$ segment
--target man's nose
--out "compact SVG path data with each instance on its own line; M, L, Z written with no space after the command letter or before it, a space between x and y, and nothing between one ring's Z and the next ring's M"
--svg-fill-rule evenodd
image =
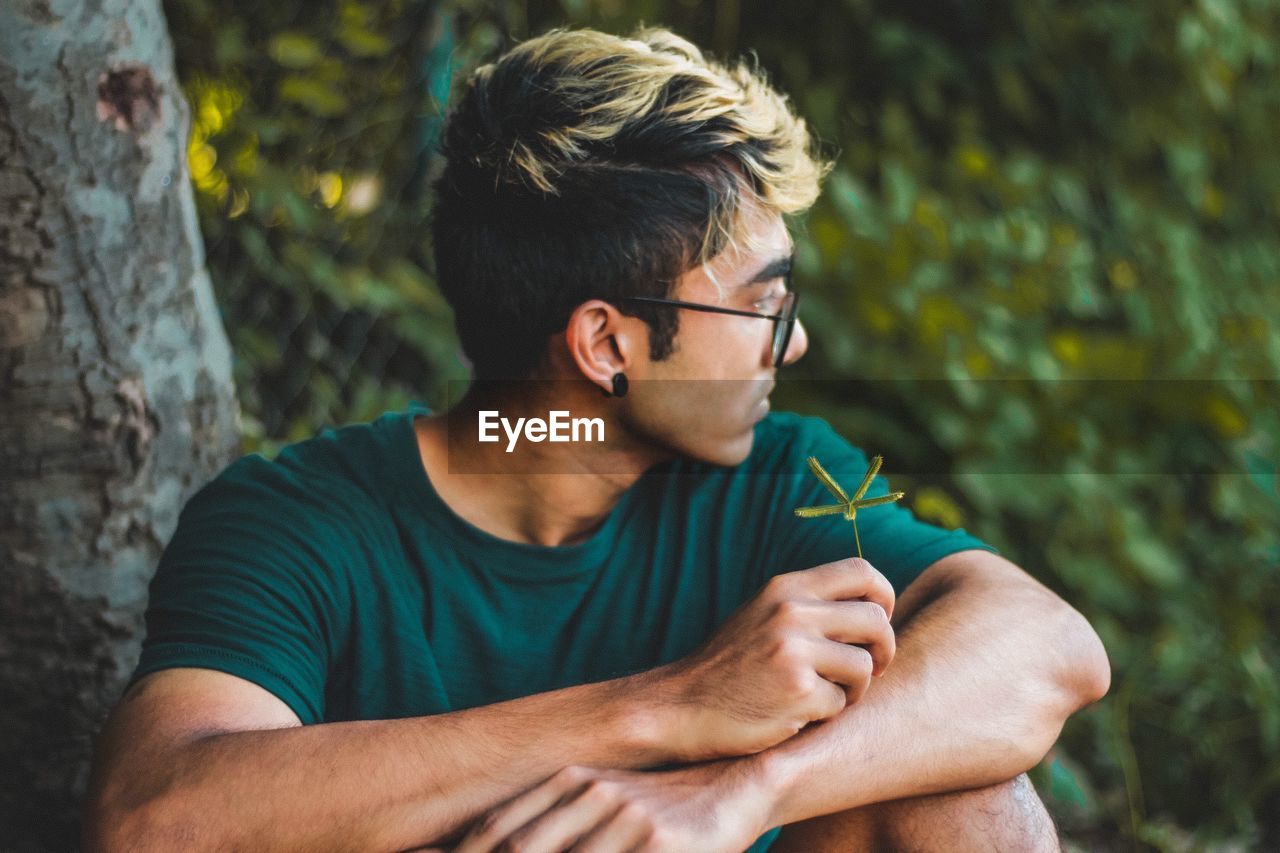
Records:
M803 356L807 350L808 344L808 337L803 323L797 320L796 324L783 359L784 365L793 363Z

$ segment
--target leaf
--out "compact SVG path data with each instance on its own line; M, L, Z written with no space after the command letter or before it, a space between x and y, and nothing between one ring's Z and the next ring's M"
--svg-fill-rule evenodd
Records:
M391 50L391 42L382 35L367 30L344 27L337 32L335 37L346 49L351 54L358 57L376 57L385 55Z
M839 500L845 502L849 502L849 497L821 465L816 457L810 456L807 460L808 465L811 470L819 479L826 488Z
M881 455L876 455L872 460L869 468L853 497L853 501L858 501L865 493L882 465L883 459Z
M348 109L348 99L338 91L312 78L294 74L286 76L279 84L279 95L284 100L296 103L315 115L322 117L332 117L342 113Z
M1245 451L1245 464L1249 477L1268 497L1280 504L1280 469L1268 462L1266 458L1254 451Z
M860 499L854 501L857 509L863 509L895 502L901 499L905 496L904 492L899 491L876 497Z
M299 69L311 67L323 59L324 53L317 41L310 36L296 31L287 31L276 34L268 43L268 52L275 61L286 68Z
M796 516L809 518L840 514L846 512L847 504L839 504L837 505L826 505L796 508L794 512Z

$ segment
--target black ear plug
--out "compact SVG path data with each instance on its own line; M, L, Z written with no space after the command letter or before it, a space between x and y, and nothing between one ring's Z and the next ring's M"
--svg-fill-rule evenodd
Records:
M613 389L612 394L607 390L601 388L601 393L606 397L610 396L621 397L625 396L628 390L629 385L627 377L621 372L616 372L612 378L612 383Z

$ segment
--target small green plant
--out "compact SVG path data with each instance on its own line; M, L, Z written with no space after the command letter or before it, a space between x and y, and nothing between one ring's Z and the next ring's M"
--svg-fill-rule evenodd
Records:
M882 456L878 455L873 458L861 483L851 498L850 498L813 455L807 458L809 468L828 490L841 503L825 505L801 507L794 510L795 515L804 518L812 518L830 515L841 514L853 524L858 557L862 557L860 542L856 521L857 509L895 502L905 496L903 492L893 492L879 497L862 498L882 465Z

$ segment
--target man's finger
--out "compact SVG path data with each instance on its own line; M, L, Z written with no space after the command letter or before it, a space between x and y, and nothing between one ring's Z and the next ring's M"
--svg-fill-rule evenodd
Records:
M585 785L575 797L568 801L552 806L549 810L534 818L513 834L509 840L519 842L520 849L538 851L557 851L570 849L575 840L589 832L598 825L607 821L621 808L615 794L611 794L604 780L596 780Z
M453 853L488 853L511 834L539 815L550 809L564 798L583 786L587 782L578 768L565 768L534 788L497 807L478 819L455 849Z
M881 675L891 662L896 651L896 638L887 613L879 604L868 601L813 602L813 624L826 638L837 643L862 646L869 652L874 663L873 675Z
M829 601L864 599L878 604L892 617L895 596L892 586L885 577L866 560L852 557L807 569L778 576L789 592L806 594Z
M826 680L840 686L842 703L837 713L848 704L852 704L860 699L867 686L873 671L874 664L870 653L864 648L825 641L818 643L820 649L816 654L816 672Z
M848 703L847 694L847 688L838 683L833 679L823 678L820 682L820 689L812 694L807 714L810 721L827 720L842 712Z
M614 813L610 819L601 823L579 840L573 847L574 853L626 853L639 847L649 840L654 825L640 807L632 805L623 807Z

